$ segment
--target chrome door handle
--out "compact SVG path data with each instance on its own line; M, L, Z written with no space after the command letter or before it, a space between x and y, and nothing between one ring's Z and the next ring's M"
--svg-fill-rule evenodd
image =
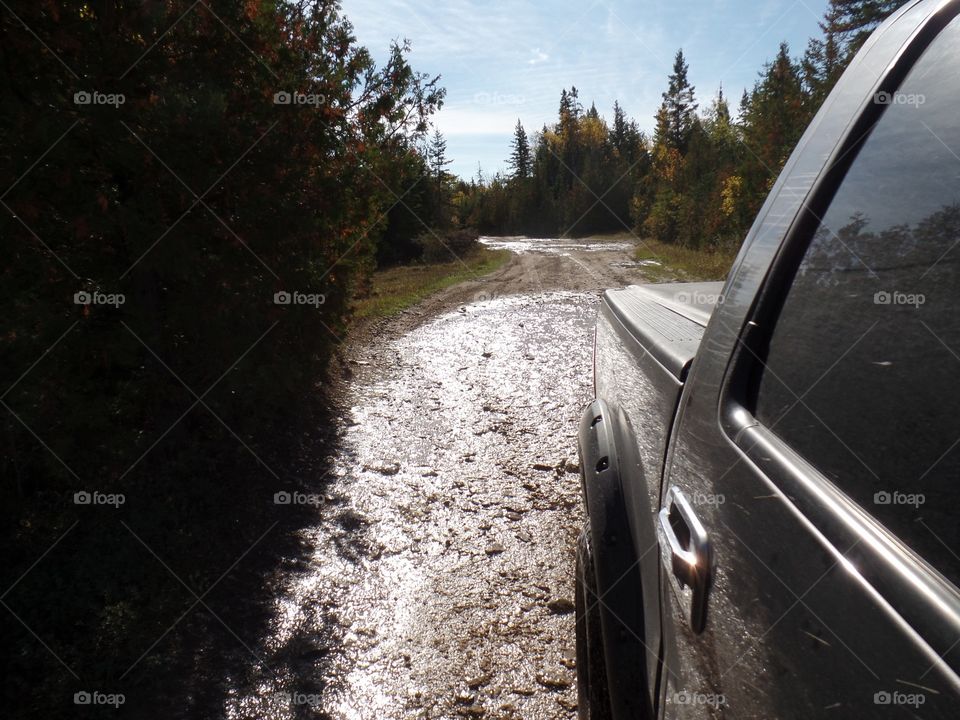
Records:
M671 486L658 516L658 535L661 559L676 597L689 619L691 629L696 633L702 632L705 626L708 594L713 576L713 558L711 545L706 531L683 492L677 486Z

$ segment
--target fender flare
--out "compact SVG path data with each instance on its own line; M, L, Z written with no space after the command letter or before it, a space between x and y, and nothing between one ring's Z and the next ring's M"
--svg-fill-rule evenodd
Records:
M641 572L632 539L622 487L622 455L618 450L618 437L623 443L622 424L604 400L596 399L585 408L580 421L578 437L582 488L593 549L603 642L611 707L615 718L653 718L651 702L652 689L647 686L645 632Z

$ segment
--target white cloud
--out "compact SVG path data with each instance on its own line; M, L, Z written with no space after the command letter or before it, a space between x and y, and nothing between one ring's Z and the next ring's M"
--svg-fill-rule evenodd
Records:
M550 56L546 53L544 53L539 47L531 51L533 58L527 61L529 65L534 65L539 64L548 60Z

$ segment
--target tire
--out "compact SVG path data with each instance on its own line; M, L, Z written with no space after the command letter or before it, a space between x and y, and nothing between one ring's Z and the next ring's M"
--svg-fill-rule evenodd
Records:
M604 651L600 622L600 607L597 601L597 587L593 553L589 528L585 528L578 539L576 557L576 658L578 689L578 711L580 720L611 720L612 715L608 690Z

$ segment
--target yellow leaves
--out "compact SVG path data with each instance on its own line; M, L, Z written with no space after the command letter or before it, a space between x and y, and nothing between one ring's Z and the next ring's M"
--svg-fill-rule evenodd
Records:
M674 183L683 162L683 157L679 151L659 142L654 148L652 154L654 171L659 178L668 183Z
M580 125L581 138L585 145L592 148L600 148L606 140L608 134L608 130L604 122L597 118L587 117L581 120Z
M721 193L721 210L725 217L730 217L735 213L742 193L743 182L741 177L737 175L733 175L725 179L722 186Z

